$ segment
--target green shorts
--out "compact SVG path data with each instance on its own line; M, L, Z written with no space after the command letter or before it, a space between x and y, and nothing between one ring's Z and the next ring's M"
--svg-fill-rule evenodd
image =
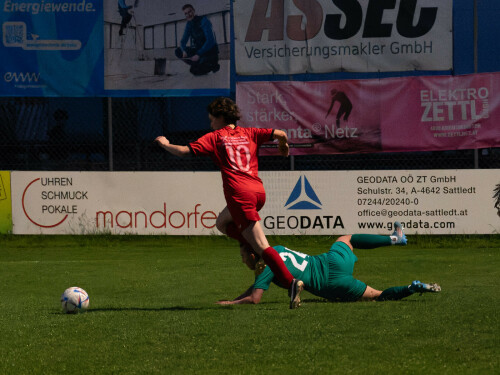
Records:
M367 285L353 277L354 264L358 259L348 245L342 242L335 242L331 247L328 253L328 262L329 268L328 287L324 291L329 296L324 296L328 299L346 301L356 301L362 296L366 289Z

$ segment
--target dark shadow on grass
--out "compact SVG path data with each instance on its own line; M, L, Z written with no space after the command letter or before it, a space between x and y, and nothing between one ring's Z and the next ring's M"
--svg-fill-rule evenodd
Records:
M105 308L90 309L86 312L88 313L94 312L113 311L183 311L200 310L204 310L204 308L198 307L173 306L173 307L146 308L133 307L111 308Z
M158 311L156 312L163 311L190 311L203 310L207 310L207 308L197 307L174 306L172 307L146 308L133 307L105 308L100 308L90 309L85 312L79 314L87 314L97 312L108 312L129 311L149 311L153 312ZM54 312L50 314L55 314L60 315L62 312ZM71 313L67 315L72 315ZM65 315L67 314L62 314Z
M323 299L301 299L301 302L308 303L342 303L342 301L334 301Z
M391 300L383 301L346 301L338 300L316 299L302 299L301 301L305 303L331 303L350 304L354 303L363 304L375 302L378 303L392 302L405 303L411 303L418 302L418 300L416 299L409 299L403 298L405 299L390 301Z
M248 307L249 306L254 306L256 305L248 304L236 304L224 305L220 305L216 304L216 308L218 309L231 310L236 310L241 308L245 308L244 306ZM262 306L266 306L266 305L270 307L274 305L281 304L281 302L273 301L264 301L266 302L261 302L257 305Z
M220 305L214 304L213 306L197 307L175 306L170 307L148 308L131 307L111 308L102 308L90 309L85 312L79 314L87 314L95 312L108 312L131 311L148 311L152 312L169 311L185 311L216 310L237 310L240 305ZM357 302L335 301L324 299L302 299L302 302L307 304L340 303L371 303L369 302ZM282 303L275 301L266 301L259 303L262 309L269 309L274 310L274 306ZM400 303L404 302L409 303L414 303L418 301L417 299L404 299L397 301L381 301L376 303L392 302L396 302ZM51 315L67 315L60 312L52 312ZM74 314L66 314L70 316Z

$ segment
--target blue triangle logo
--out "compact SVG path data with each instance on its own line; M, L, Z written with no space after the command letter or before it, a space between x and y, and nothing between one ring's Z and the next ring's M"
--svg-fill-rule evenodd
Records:
M322 204L308 180L305 176L301 176L298 180L293 189L285 205L288 209L301 209L303 210L320 209Z

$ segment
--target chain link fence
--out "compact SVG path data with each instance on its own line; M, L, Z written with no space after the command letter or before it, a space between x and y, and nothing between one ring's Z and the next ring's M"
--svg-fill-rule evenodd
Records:
M90 171L211 171L217 169L209 158L179 158L171 155L158 147L153 141L157 135L166 135L172 143L183 145L195 140L210 130L206 110L213 97L180 97L170 98L0 98L0 113L2 120L0 131L0 170ZM261 157L259 161L260 170L352 170L447 169L500 168L500 147L492 149L394 153L316 155L293 156L288 158L278 157Z

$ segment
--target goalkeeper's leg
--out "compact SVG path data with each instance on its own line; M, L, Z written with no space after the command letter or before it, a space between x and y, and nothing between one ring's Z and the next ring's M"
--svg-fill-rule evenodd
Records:
M415 293L420 293L431 292L435 293L441 291L441 287L437 284L433 283L426 284L419 281L413 281L410 285L402 286L397 286L388 288L382 291L373 288L368 285L363 295L360 299L360 301L379 301L400 300L411 295Z
M341 236L336 240L343 242L347 244L352 248L357 249L372 249L380 247L395 245L403 245L403 246L407 244L407 239L404 233L404 227L398 222L394 222L394 232L390 235L359 234L355 234L346 236Z

